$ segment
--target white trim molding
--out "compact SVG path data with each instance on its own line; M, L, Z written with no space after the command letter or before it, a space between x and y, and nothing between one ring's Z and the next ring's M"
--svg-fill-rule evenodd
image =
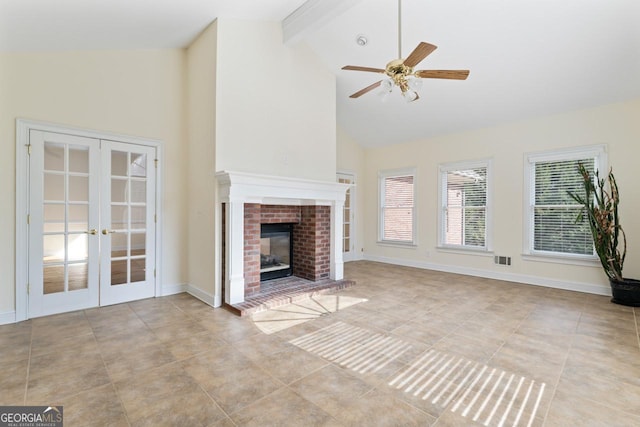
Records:
M244 203L299 206L331 206L331 224L330 279L340 281L343 277L342 237L343 209L347 189L351 186L331 181L320 181L228 171L221 171L216 173L218 185L218 204L225 203L225 257L225 289L224 302L230 305L244 302ZM215 301L220 297L216 294Z
M191 284L184 285L188 294L213 307L220 307L221 304L219 296L217 297L214 295L204 291L198 288Z
M16 321L16 312L14 311L8 311L6 312L0 313L0 325L15 323Z
M521 274L517 274L456 266L431 263L418 260L412 260L380 256L365 254L364 259L370 261L436 271L500 280L564 290L575 291L599 295L611 296L611 291L609 285L589 283L568 281Z

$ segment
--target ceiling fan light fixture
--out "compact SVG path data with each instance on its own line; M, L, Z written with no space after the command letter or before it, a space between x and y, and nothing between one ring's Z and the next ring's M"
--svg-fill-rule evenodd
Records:
M415 101L419 98L418 93L412 90L407 90L403 92L402 95L407 103L409 103Z
M415 91L417 91L421 89L423 84L422 79L414 77L412 77L407 79L408 81L409 88L410 88Z

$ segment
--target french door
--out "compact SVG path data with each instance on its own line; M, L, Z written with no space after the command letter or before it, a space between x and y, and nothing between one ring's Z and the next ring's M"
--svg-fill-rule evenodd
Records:
M29 284L28 306L29 318L150 297L155 294L155 193L156 177L154 165L155 147L121 143L59 133L31 130L29 134L30 155L29 160Z

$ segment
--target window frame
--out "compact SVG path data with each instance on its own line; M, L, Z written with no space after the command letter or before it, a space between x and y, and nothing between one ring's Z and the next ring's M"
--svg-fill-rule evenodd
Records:
M417 184L417 172L415 167L408 168L384 170L378 171L378 235L377 244L406 247L409 246L413 247L417 246ZM413 176L413 197L412 220L412 241L384 239L384 219L385 181L387 178L400 177Z
M525 153L524 160L523 226L523 260L592 266L598 264L598 258L596 254L589 255L537 250L533 248L534 242L535 224L534 220L535 198L535 166L537 162L571 161L593 157L595 170L602 171L608 171L608 159L606 145L595 145L532 153Z
M493 159L482 159L480 160L443 163L438 166L438 250L459 251L465 253L478 253L489 254L492 252L493 236ZM486 177L487 181L486 190L485 215L485 242L484 246L478 246L451 244L445 243L446 228L445 211L448 202L447 193L447 174L452 171L461 170L476 169L479 168L486 168Z

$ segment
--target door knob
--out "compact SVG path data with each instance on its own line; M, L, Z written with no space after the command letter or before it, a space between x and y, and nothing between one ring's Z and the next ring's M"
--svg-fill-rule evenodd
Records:
M102 232L103 235L107 235L111 233L116 233L116 231L114 230L103 229Z
M86 234L96 235L98 232L98 230L96 229L92 229L88 231L85 231Z

